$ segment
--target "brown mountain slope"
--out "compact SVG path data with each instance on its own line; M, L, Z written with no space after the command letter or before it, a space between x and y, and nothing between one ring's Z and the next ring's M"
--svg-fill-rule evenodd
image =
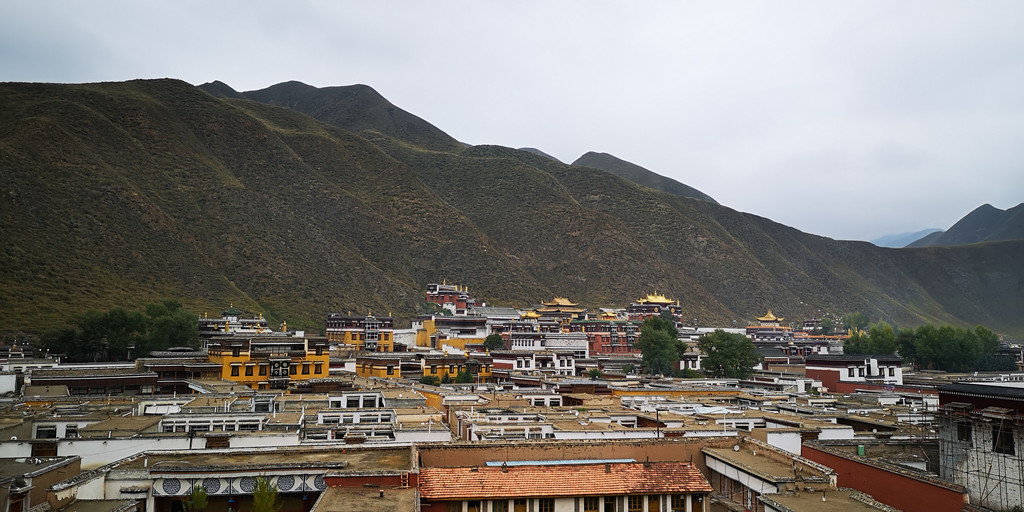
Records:
M561 294L590 305L620 305L655 290L680 299L688 314L706 324L732 325L771 308L792 318L859 310L904 326L926 321L987 324L1004 332L1024 333L1018 312L1024 303L1021 261L1024 244L1011 242L957 248L894 250L818 237L711 203L653 191L601 170L566 165L540 155L493 145L437 151L369 127L356 134L280 107L243 99L216 98L180 81L162 80L80 85L0 84L0 161L7 174L0 191L0 234L6 242L0 256L0 330L45 328L82 309L140 305L160 297L174 297L201 311L213 311L231 301L296 326L319 329L327 311L388 311L407 317L415 313L425 283L442 279L467 284L480 299L522 306Z

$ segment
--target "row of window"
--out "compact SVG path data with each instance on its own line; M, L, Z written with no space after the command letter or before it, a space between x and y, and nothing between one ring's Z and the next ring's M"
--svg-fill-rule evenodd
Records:
M313 367L313 374L319 375L323 374L323 364L318 362L313 364L304 363L300 365L296 364L290 365L288 371L289 375L295 375L299 374L299 368L301 365L301 375L309 375L311 366ZM259 364L258 376L264 376L268 375L268 369L269 365L265 364ZM245 365L244 376L254 376L254 368L258 365ZM232 365L230 376L235 377L240 376L240 365Z
M860 377L864 377L866 372L865 368L852 368L848 368L848 376L851 377L859 376ZM895 367L888 367L888 376L893 377L895 376ZM885 369L880 369L881 372Z
M671 495L667 496L653 495L633 495L624 497L609 496L576 498L576 509L585 512L644 512L646 503L646 512L682 512L686 510L686 495ZM450 502L447 507L448 512L555 512L555 498L539 498L534 499L490 500L489 501L477 500Z

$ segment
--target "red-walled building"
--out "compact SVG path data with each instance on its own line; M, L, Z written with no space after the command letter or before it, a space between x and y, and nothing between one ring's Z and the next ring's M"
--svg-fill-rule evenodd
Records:
M807 441L802 448L801 456L835 470L838 487L849 487L871 495L875 500L895 508L908 511L917 510L933 512L959 512L969 500L967 492L963 486L942 480L926 473L898 465L879 461L833 446L836 442ZM856 442L842 442L847 445Z

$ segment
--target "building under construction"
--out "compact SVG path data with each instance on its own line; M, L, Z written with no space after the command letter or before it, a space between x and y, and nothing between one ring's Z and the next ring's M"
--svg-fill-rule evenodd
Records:
M939 427L940 451L940 476L967 488L972 503L996 510L1007 511L1024 506L1024 382L1001 382L984 384L958 383L938 387L940 403Z

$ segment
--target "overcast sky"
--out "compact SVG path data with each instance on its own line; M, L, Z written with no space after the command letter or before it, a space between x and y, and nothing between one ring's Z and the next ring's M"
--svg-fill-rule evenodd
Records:
M90 1L0 0L0 81L86 82L171 77L198 84L218 79L243 92L294 79L319 87L364 83L397 104L466 143L538 148L568 163L589 151L606 152L693 186L727 206L831 238L869 240L883 235L948 226L984 202L1005 209L1024 201L1024 4L1021 0L732 2L410 1Z

